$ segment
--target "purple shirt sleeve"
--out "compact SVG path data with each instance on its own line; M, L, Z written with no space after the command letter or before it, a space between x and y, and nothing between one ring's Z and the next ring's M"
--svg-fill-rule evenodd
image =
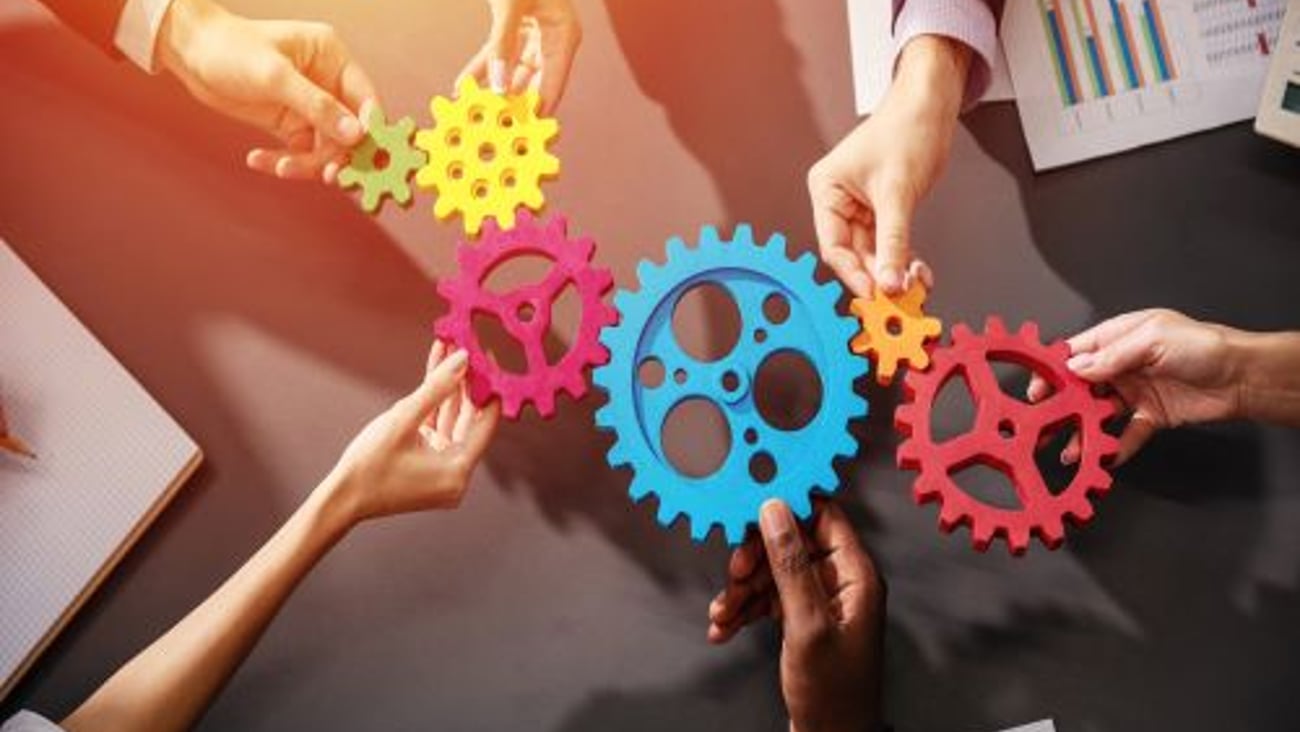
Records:
M907 42L920 35L938 35L954 39L971 48L974 54L964 93L964 107L968 108L976 103L991 83L991 72L997 53L997 12L1002 4L1000 0L894 0L894 12L895 64L899 54Z

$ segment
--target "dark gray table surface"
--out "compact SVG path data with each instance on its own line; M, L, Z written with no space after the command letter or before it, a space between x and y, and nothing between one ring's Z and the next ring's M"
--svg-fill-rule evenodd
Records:
M208 462L0 710L30 707L56 717L69 711L112 671L208 593L262 542L328 468L350 434L417 378L432 318L441 311L431 279L452 266L453 231L419 209L368 218L335 191L262 179L239 168L253 133L208 115L175 86L105 59L70 34L10 9L0 28L0 232L202 445ZM202 729L783 729L772 632L751 632L724 650L705 645L705 606L723 577L724 547L691 545L684 530L661 531L648 504L634 507L624 495L629 476L603 467L609 439L593 431L591 400L566 404L552 424L530 418L504 428L465 505L457 514L409 516L359 528L305 583L201 724ZM966 535L940 536L934 508L911 504L909 476L893 469L892 393L869 388L874 418L857 430L864 450L845 471L844 497L890 583L887 712L901 729L986 730L1053 716L1061 730L1286 729L1300 727L1300 435L1243 424L1163 435L1119 474L1095 521L1054 554L1035 547L1025 559L971 552ZM1013 107L997 104L967 116L947 174L920 214L915 237L940 277L933 308L949 322L1036 319L1054 337L1123 310L1162 304L1253 329L1300 328L1300 155L1236 126L1049 174L1033 175ZM600 258L628 286L639 257L659 257L666 236L742 221L811 241L803 171L853 123L844 3L758 0L681 3L580 1L588 35L562 113L563 178L547 189L552 209L601 242ZM234 4L251 12L331 19L375 76L389 108L422 116L429 94L444 90L486 30L481 4L279 2ZM691 325L695 338L718 338L718 314L706 311Z

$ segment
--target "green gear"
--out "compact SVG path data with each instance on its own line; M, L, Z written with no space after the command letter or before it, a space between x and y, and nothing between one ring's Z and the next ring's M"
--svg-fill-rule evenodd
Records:
M409 180L416 170L427 163L427 154L411 145L411 140L415 131L415 123L411 117L405 117L392 124L387 124L383 111L376 107L369 112L368 135L351 151L349 164L338 173L338 184L344 188L360 187L362 191L361 206L367 212L376 213L384 196L388 194L397 204L405 206L410 203L412 196Z

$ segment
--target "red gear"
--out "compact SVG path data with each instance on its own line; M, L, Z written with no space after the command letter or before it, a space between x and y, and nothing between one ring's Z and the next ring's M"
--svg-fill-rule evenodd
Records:
M952 344L934 349L929 371L909 370L904 382L905 402L895 409L895 427L906 437L897 450L898 467L920 471L913 489L917 503L940 501L940 528L947 533L963 523L970 525L974 547L983 552L995 536L1002 533L1013 555L1025 552L1033 532L1051 549L1059 548L1064 538L1064 517L1079 526L1094 516L1089 496L1105 494L1111 486L1111 477L1102 464L1118 450L1118 441L1103 431L1103 424L1116 411L1111 401L1093 395L1089 384L1069 371L1064 364L1070 355L1067 343L1041 344L1036 323L1026 322L1017 333L1008 333L1000 319L989 317L983 334L978 335L962 324L952 328ZM1070 485L1053 496L1036 465L1034 454L1046 431L1077 418L1082 447L1078 470ZM972 431L937 444L932 439L931 410L943 386L956 375L964 379L977 411ZM1004 472L1015 487L1021 506L1017 510L994 506L969 495L953 479L952 474L977 462ZM989 361L1013 362L1046 378L1054 391L1038 404L1029 404L1003 394Z
M513 228L502 231L492 220L486 221L478 245L461 241L457 250L459 276L442 280L436 289L449 302L449 312L435 323L435 334L467 350L469 357L469 394L474 403L481 406L495 396L501 399L503 417L516 419L525 403L531 401L542 418L554 415L556 393L562 389L578 400L588 389L584 369L608 362L609 352L597 341L601 328L617 321L617 313L602 298L614 286L610 271L590 266L596 247L592 238L567 239L567 221L559 215L542 226L522 209ZM499 319L507 332L523 347L528 370L521 374L506 372L482 348L472 326L472 315L483 311ZM549 331L554 301L572 283L581 301L581 320L569 351L554 364L549 363L542 343ZM486 291L482 285L491 272L509 259L531 255L545 256L554 263L544 279L501 294Z

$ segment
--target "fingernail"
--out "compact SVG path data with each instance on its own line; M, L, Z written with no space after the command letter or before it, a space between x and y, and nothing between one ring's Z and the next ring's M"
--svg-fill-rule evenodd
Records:
M350 140L358 138L364 133L360 122L355 118L350 115L344 115L339 118L336 124L337 135L344 140Z
M792 515L782 502L776 499L770 499L762 505L760 515L760 523L765 535L772 537L778 537L792 532L794 528Z
M466 351L462 349L457 349L448 357L446 362L454 372L459 372L464 370L467 364L468 359L468 355Z
M1065 448L1060 455L1060 461L1063 466L1068 466L1077 461L1077 458L1071 450Z
M1066 364L1068 369L1076 373L1088 370L1094 364L1094 358L1092 354L1088 353L1081 353L1070 357Z
M506 90L506 65L504 59L490 59L488 68L489 84L492 91L498 94L503 94Z
M881 286L887 291L896 291L900 289L902 284L902 278L896 269L886 269L881 274L879 278Z

